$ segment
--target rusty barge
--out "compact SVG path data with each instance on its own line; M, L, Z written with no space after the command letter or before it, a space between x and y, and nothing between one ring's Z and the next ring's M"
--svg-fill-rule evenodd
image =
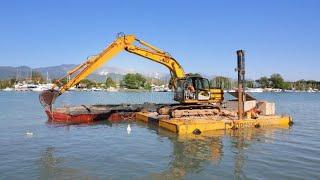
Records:
M112 122L126 121L130 120L134 120L137 112L155 112L157 108L165 104L157 104L145 103L143 104L119 104L115 105L111 104L107 105L100 104L92 105L85 105L67 106L55 108L51 109L53 110L46 109L45 112L48 118L48 122L53 123L74 124L89 123L106 120Z

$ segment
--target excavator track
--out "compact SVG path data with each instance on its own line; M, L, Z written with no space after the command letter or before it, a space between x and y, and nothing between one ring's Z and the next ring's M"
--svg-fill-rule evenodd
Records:
M192 117L211 116L213 116L219 114L220 110L220 107L216 105L206 104L173 104L169 106L163 106L161 107L157 110L160 115L168 115L172 118Z

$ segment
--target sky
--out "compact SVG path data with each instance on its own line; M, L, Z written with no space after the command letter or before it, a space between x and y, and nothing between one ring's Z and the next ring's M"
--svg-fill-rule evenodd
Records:
M274 73L279 73L287 80L309 79L320 80L320 0L270 0L266 1L246 0L239 1L227 0L216 1L166 0L157 1L143 0L123 0L119 1L92 0L88 1L74 0L27 0L0 0L0 66L17 66L26 65L32 67L43 67L64 64L78 64L84 61L89 56L98 53L116 38L117 33L122 32L136 35L138 39L143 40L171 54L183 67L186 72L196 72L208 75L222 75L236 78L236 50L241 49L245 50L246 56L246 76L250 79L256 79L262 76L269 76ZM169 72L163 66L126 52L122 52L110 61L107 66L116 67L144 72Z

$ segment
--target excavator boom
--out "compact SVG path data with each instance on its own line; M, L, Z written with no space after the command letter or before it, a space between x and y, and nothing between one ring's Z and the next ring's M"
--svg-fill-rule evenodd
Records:
M138 39L133 35L124 35L119 37L114 41L106 48L99 54L90 58L86 61L68 72L65 76L56 81L54 85L51 90L45 91L41 93L39 98L42 105L46 108L51 109L52 105L57 97L66 91L70 88L78 84L82 80L92 73L117 54L124 50L131 53L135 54L161 64L167 67L170 71L174 79L181 79L185 78L185 73L183 69L179 63L172 57L167 53L143 41ZM57 91L55 88L59 85L61 80L72 76L68 82L60 87ZM140 44L140 46L134 45L135 41Z

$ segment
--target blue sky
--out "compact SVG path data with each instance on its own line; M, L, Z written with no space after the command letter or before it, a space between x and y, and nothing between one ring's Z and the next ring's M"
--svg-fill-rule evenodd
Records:
M168 52L177 59L187 72L198 72L210 75L223 75L231 77L236 77L234 70L236 63L236 49L242 49L246 50L247 78L257 78L264 75L268 76L276 72L281 74L288 80L304 79L311 79L320 80L320 9L320 1L302 0L235 1L229 0L211 1L171 1L135 1L131 0L111 1L103 1L57 0L45 1L1 0L0 5L0 65L18 66L23 65L38 67L73 63L77 64L83 61L90 55L96 54L115 39L117 32L123 32L130 34L135 34L138 38L146 41ZM109 62L108 66L152 72L168 72L165 68L134 55L124 52Z

